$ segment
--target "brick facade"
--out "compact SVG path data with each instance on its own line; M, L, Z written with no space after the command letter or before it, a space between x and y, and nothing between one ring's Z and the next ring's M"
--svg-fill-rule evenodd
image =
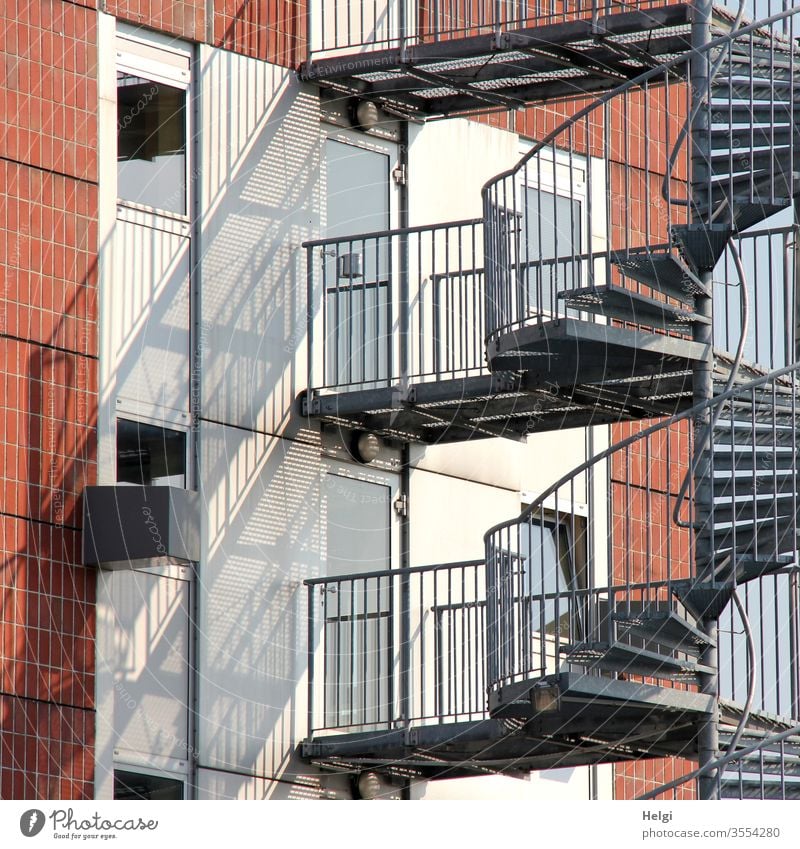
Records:
M0 96L0 413L0 787L0 798L91 798L94 725L94 573L81 564L81 493L95 478L97 383L97 121L96 10L77 3L17 0L0 7L2 61L6 72Z

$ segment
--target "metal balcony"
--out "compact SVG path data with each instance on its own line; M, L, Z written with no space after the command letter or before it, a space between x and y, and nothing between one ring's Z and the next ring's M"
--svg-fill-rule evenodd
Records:
M610 276L618 255L609 250L536 259L532 252L507 258L499 266L494 245L489 243L490 258L485 261L483 219L447 223L306 242L308 284L308 390L301 402L302 414L339 427L368 430L399 441L437 444L496 436L523 440L528 434L561 428L614 422L680 410L690 404L689 366L705 349L687 339L681 308L637 296L636 292L620 289L621 302L628 303L628 328L614 327L589 304L567 301L561 295ZM485 262L495 265L494 282L488 287Z
M301 80L317 83L339 94L379 102L389 114L415 119L489 109L520 108L530 103L602 91L631 78L654 64L656 56L683 52L689 48L690 3L669 3L662 0L595 0L515 2L508 0L457 0L453 3L420 4L406 0L334 0L313 10L308 19L309 57L300 70Z
M511 585L505 590L485 587L485 564L475 561L308 580L308 737L301 747L304 758L329 768L378 769L391 773L438 778L494 773L515 774L532 770L669 754L692 754L691 719L711 710L712 697L630 681L615 680L596 671L588 675L561 656L568 642L585 634L581 616L590 609L602 610L603 628L610 622L609 591L537 593L524 598ZM509 602L524 604L528 625L524 635L529 649L535 647L544 676L537 682L527 681L512 702L490 705L487 699L488 676L498 661L487 656L487 642ZM627 741L630 724L648 729ZM519 561L520 570L533 566Z

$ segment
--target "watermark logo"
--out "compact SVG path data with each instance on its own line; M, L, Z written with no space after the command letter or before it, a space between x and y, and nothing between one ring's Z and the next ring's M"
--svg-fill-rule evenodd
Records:
M39 834L42 830L46 820L45 815L40 809L31 809L24 812L20 819L20 829L23 835L27 837L33 837Z

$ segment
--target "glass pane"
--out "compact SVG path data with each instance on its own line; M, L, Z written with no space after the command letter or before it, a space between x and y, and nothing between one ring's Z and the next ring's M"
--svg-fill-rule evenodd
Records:
M180 214L186 213L186 91L125 73L117 72L118 147L118 198Z
M569 533L564 525L547 522L531 525L529 533L523 533L521 540L521 551L524 567L524 587L523 598L530 598L532 627L534 631L541 630L553 635L557 630L565 639L570 636L569 601L566 594L581 587L573 560L574 546L570 545Z
M184 796L184 784L181 780L126 771L114 770L114 800L182 800Z
M139 422L117 419L117 481L141 485L168 485L182 488L186 486L186 433Z
M581 253L581 205L579 201L550 192L526 187L520 254L521 266L527 283L523 291L527 301L522 307L523 314L555 310L557 306L556 292L580 287L580 264L573 258Z

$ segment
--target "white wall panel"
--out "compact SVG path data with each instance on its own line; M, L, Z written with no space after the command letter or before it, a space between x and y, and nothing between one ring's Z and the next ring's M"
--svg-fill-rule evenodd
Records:
M492 525L518 515L520 511L519 492L509 491L416 469L411 475L410 510L411 532L411 566L477 559L484 557L483 535Z
M134 753L138 761L149 758L187 762L190 750L189 731L189 643L190 581L131 570L98 573L98 604L97 679L98 683L97 796L110 799L112 792L111 773L116 752Z
M199 83L201 100L199 183L202 209L199 252L201 258L199 347L201 352L203 415L218 421L277 433L286 427L295 398L306 382L306 277L305 252L299 245L317 233L319 214L319 110L317 92L301 88L290 71L212 48L200 47Z
M481 188L487 180L515 164L520 157L518 135L464 119L451 119L411 127L409 148L410 222L411 226L459 220L482 216Z
M109 382L105 388L110 397L126 399L144 407L157 407L189 412L190 341L189 332L190 315L189 300L190 244L188 225L168 223L165 227L134 223L140 215L120 210L128 220L118 218L108 252L110 256L110 274L104 278L104 311L103 354L110 359Z
M267 437L238 429L203 423L201 430L201 494L203 502L203 548L199 587L200 623L199 740L200 760L204 765L264 775L283 774L295 747L305 735L306 707L306 591L302 580L320 573L319 447L313 444Z

